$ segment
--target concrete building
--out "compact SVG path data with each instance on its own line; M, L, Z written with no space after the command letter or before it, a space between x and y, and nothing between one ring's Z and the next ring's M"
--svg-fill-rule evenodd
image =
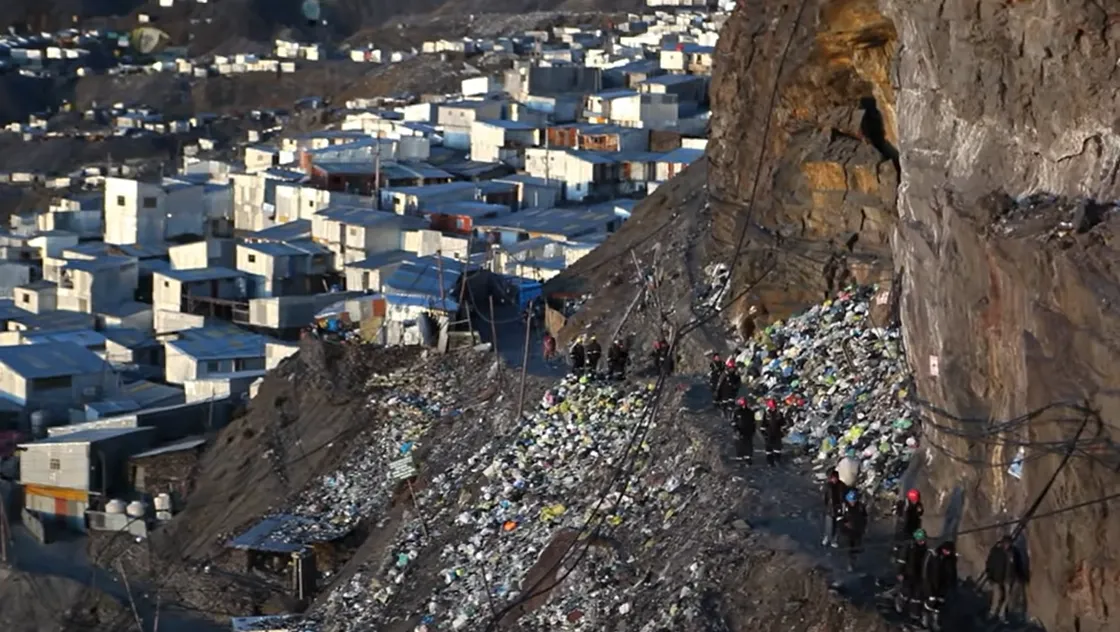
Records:
M23 407L28 414L34 411L45 411L48 421L68 419L70 409L82 406L87 402L114 396L119 385L117 376L102 358L80 345L72 342L44 342L37 344L0 347L0 377L0 396Z
M444 146L459 149L469 149L471 145L471 129L474 121L502 119L503 103L499 101L485 100L477 101L461 101L440 104L437 108L437 119L436 124L442 128L444 136Z
M561 181L564 185L565 198L570 201L580 201L594 199L609 199L617 192L620 176L620 165L607 153L561 149L529 148L526 153L526 171L532 176L552 181Z
M170 384L182 384L191 380L204 379L212 375L264 369L266 337L243 330L230 327L208 327L179 331L177 339L165 343L165 379Z
M247 294L249 298L262 298L286 295L299 295L322 292L325 288L324 278L333 270L332 253L328 248L309 240L288 242L262 242L242 243L237 246L237 269L247 274Z
M212 267L234 268L236 264L236 242L231 239L208 239L201 241L173 246L168 249L168 253L172 269L185 270Z
M78 312L93 313L114 309L125 303L134 301L139 282L139 267L136 257L105 255L89 259L68 259L60 270L57 293L57 305L59 309Z
M474 121L470 130L470 155L472 160L490 163L503 163L515 168L524 168L524 149L538 144L539 130L537 125L525 122L501 120Z
M243 305L247 298L247 289L244 272L223 268L207 268L186 270L167 270L153 274L153 307L156 318L156 334L164 331L159 325L159 312L168 312L233 319L233 309Z
M534 66L527 62L515 62L514 68L505 71L503 78L504 89L518 101L524 101L530 94L545 97L573 94L582 95L602 91L602 69L571 65Z
M335 270L341 270L349 263L361 261L373 256L402 249L404 231L427 227L427 221L416 215L400 215L393 213L362 208L335 207L326 209L316 214L312 221L312 236L315 241L327 247L335 256Z
M110 177L105 182L104 214L105 220L105 242L112 244L160 244L177 237L230 236L233 226L232 203L232 189L227 185L196 183L184 180L165 178L159 182L147 182L133 179Z
M117 492L123 492L128 482L126 467L128 457L151 446L156 434L151 428L106 428L88 430L45 438L34 442L21 444L20 481L24 488L24 506L43 519L72 530L82 532L86 530L86 512L90 507L91 496L107 497Z

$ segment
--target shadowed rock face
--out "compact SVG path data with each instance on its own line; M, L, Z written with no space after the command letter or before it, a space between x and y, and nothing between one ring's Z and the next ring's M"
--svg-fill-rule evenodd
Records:
M1117 173L1120 145L1116 124L1120 29L1093 2L929 2L885 0L884 9L899 33L897 121L900 155L899 220L893 242L895 264L902 273L901 314L919 395L944 412L927 423L929 457L924 471L932 491L964 488L963 528L1018 517L1041 493L1059 466L1065 445L1043 446L1048 442L1069 442L1083 423L1084 407L1094 410L1069 465L1060 472L1038 511L1042 514L1120 491L1116 449L1110 446L1120 422L1120 213L1109 205L1120 197ZM1025 531L1032 575L1028 594L1031 612L1051 630L1117 630L1120 612L1105 605L1120 603L1119 522L1108 517L1114 502L1031 521ZM961 539L965 558L977 565L1000 531L990 531ZM1002 421L1061 402L1077 404L1052 408L993 437L987 420ZM1006 464L1018 449L1005 441L1029 442L1022 480L1008 476ZM931 357L937 358L938 376L930 375Z
M1120 594L1120 521L1108 517L1117 505L1100 503L1061 513L1053 512L1120 492L1120 451L1111 444L1120 428L1120 213L1111 204L1120 198L1120 106L1120 13L1109 16L1094 1L924 0L807 0L797 29L798 2L741 3L721 37L712 92L715 114L709 151L714 220L712 244L728 254L746 223L746 249L737 263L739 284L776 265L756 294L745 300L780 318L847 279L884 279L894 273L900 288L900 311L918 396L927 403L926 453L917 475L927 493L927 509L966 530L1019 517L1042 495L1038 516L1024 531L1031 572L1029 610L1050 630L1092 632L1118 629ZM962 534L959 544L966 569L979 572L989 545L1010 528ZM1027 455L1021 480L1006 473L1021 443ZM1085 425L1069 461L1046 490L1072 438ZM777 98L768 136L765 119L781 64ZM753 213L746 211L763 154Z

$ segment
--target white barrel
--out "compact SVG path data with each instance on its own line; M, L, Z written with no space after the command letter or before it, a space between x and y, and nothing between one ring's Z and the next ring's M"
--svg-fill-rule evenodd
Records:
M167 493L160 493L154 497L154 506L157 512L163 511L164 512L171 511L171 496Z
M124 514L126 511L126 504L123 500L117 499L112 499L106 503L105 512L109 514Z
M147 505L141 501L133 501L128 504L126 510L127 515L134 518L140 518L145 516L147 512Z

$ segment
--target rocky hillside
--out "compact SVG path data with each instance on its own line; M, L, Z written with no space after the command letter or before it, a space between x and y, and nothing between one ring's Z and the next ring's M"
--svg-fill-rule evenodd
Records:
M743 333L803 308L849 280L893 282L918 404L924 411L924 457L911 472L925 493L933 532L959 535L965 569L978 576L988 547L1003 533L1019 534L1032 571L1028 590L1029 612L1051 631L1103 631L1117 628L1116 613L1106 606L1120 596L1120 566L1114 558L1120 531L1107 503L1120 489L1118 439L1120 412L1120 254L1118 250L1120 130L1115 125L1117 68L1120 22L1092 2L1065 3L1059 8L1041 2L872 0L742 2L721 35L712 93L714 112L707 166L708 187L669 201L655 196L634 214L646 227L622 230L607 248L625 258L630 251L674 285L668 320L687 321L719 286L700 273L715 261L730 265L729 297L738 297L722 319ZM595 314L616 314L635 291L611 280L600 256L558 278L557 284L596 290L571 330L595 324ZM715 347L722 326L696 328L683 348ZM656 220L681 213L692 230L669 232Z

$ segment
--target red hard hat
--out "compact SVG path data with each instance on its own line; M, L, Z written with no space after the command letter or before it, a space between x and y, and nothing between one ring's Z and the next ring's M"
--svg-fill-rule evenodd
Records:
M776 409L776 402L772 399L768 399L767 398L766 403L767 408L772 410Z
M742 407L745 407L747 403L746 399L742 397L741 397L737 400L736 404Z
M717 353L713 353L712 355L712 359L715 361L719 361L720 359L720 355Z
M726 367L730 368L734 368L736 365L735 360L732 358L728 358L726 362Z
M911 489L907 491L906 498L912 503L916 503L920 501L920 492L916 489Z

